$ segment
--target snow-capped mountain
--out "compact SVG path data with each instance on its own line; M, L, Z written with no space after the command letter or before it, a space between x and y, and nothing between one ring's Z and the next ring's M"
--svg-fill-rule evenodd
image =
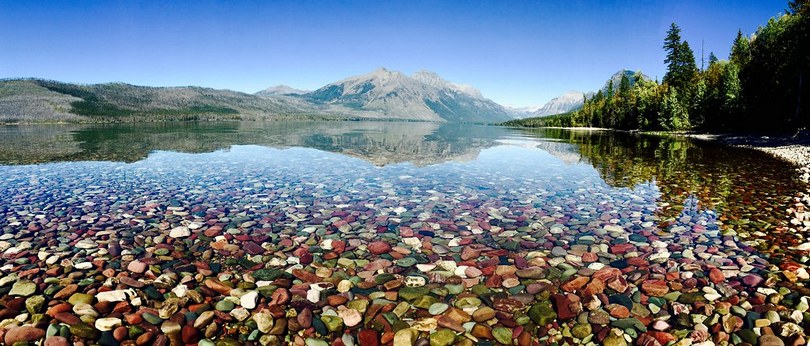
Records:
M370 73L345 79L325 86L302 97L317 103L329 105L341 105L352 109L379 112L393 119L400 119L457 122L499 122L511 119L506 109L498 104L483 97L478 90L469 86L446 81L433 72L421 71L409 76L399 72L380 68Z

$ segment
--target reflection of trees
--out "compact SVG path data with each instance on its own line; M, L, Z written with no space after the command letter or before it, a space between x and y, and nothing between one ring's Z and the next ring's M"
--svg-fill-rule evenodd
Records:
M790 203L791 196L795 196L802 187L793 178L794 172L791 166L760 152L679 138L628 134L603 131L573 131L558 129L525 130L539 137L560 139L576 145L582 158L596 169L606 183L612 186L632 188L637 185L654 181L660 190L659 211L664 220L677 216L681 211L687 198L693 196L698 199L701 207L716 211L726 227L739 231L769 230L786 219L784 210Z

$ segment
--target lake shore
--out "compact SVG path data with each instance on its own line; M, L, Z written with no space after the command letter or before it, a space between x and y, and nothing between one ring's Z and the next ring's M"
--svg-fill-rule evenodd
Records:
M799 179L804 182L810 182L810 132L804 131L800 131L793 134L769 135L748 135L726 134L713 135L711 134L688 134L687 137L703 140L715 141L732 146L750 148L764 152L795 165L799 174Z

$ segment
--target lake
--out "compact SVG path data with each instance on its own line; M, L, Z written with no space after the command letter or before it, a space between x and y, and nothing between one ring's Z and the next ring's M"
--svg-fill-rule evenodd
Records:
M686 139L611 132L552 129L531 130L459 124L371 122L226 122L99 125L0 126L0 271L0 315L23 322L37 316L48 332L110 343L126 342L207 344L276 343L376 345L378 341L406 344L478 344L552 342L620 344L630 339L650 345L678 340L755 343L768 325L790 342L802 338L807 300L806 252L790 249L804 241L790 230L792 201L808 188L796 179L795 167L757 151Z

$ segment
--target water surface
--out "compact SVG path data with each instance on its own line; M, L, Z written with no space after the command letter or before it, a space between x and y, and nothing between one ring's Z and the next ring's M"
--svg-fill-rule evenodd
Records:
M276 330L260 332L226 316L204 327L211 338L225 338L220 328L249 328L232 336L240 342L287 340L357 338L368 328L367 338L409 327L422 337L437 326L459 330L450 319L466 316L440 305L445 303L473 314L483 303L499 311L493 322L499 338L522 342L570 338L553 330L573 328L576 315L587 307L587 336L572 336L576 342L620 337L637 323L652 328L653 319L669 322L678 329L651 336L663 341L689 336L697 340L708 338L703 328L669 314L688 305L694 310L719 300L743 304L760 314L774 307L766 303L764 278L775 276L774 265L803 260L787 248L799 240L789 232L787 208L805 187L794 179L794 167L756 151L685 139L597 131L525 130L462 124L359 122L227 122L102 125L9 126L0 128L0 247L4 273L19 273L46 288L57 282L76 282L82 293L136 287L146 306L125 306L126 313L163 311L182 320L195 303L177 294L191 289L215 303L257 291L263 298L216 306L237 316L273 314ZM379 311L327 306L327 296L398 306L397 314L375 315ZM593 296L603 294L613 307L623 304L634 313L629 319L610 318ZM785 316L778 330L793 338L795 329ZM790 292L781 303L793 309L799 298ZM325 326L338 313L346 326ZM365 313L364 326L349 325ZM4 295L14 290L7 284L0 292ZM197 341L202 335L192 333L188 340ZM310 324L313 315L325 324ZM714 334L717 343L729 334ZM444 336L466 338L448 331ZM295 309L305 317L288 315Z
M785 220L784 209L801 189L791 166L759 152L680 138L669 138L596 131L522 130L488 126L424 123L347 122L225 122L221 123L159 123L153 124L10 126L0 128L0 176L5 178L0 188L4 196L16 196L22 202L3 204L18 211L53 207L53 203L67 203L66 208L85 200L75 190L98 185L97 191L135 208L133 191L153 192L155 200L181 200L175 189L197 187L182 202L190 207L197 198L227 198L220 193L261 186L265 188L253 189L255 195L263 195L278 185L294 191L289 198L311 198L315 195L337 198L358 190L371 197L392 190L398 199L425 198L430 192L466 194L476 190L481 201L509 207L521 201L521 193L533 203L554 209L555 198L572 197L584 188L593 193L588 202L598 205L601 194L622 200L642 199L659 214L672 217L679 213L688 198L696 198L702 207L718 213L725 226L740 231L767 230ZM47 193L34 187L49 186Z

